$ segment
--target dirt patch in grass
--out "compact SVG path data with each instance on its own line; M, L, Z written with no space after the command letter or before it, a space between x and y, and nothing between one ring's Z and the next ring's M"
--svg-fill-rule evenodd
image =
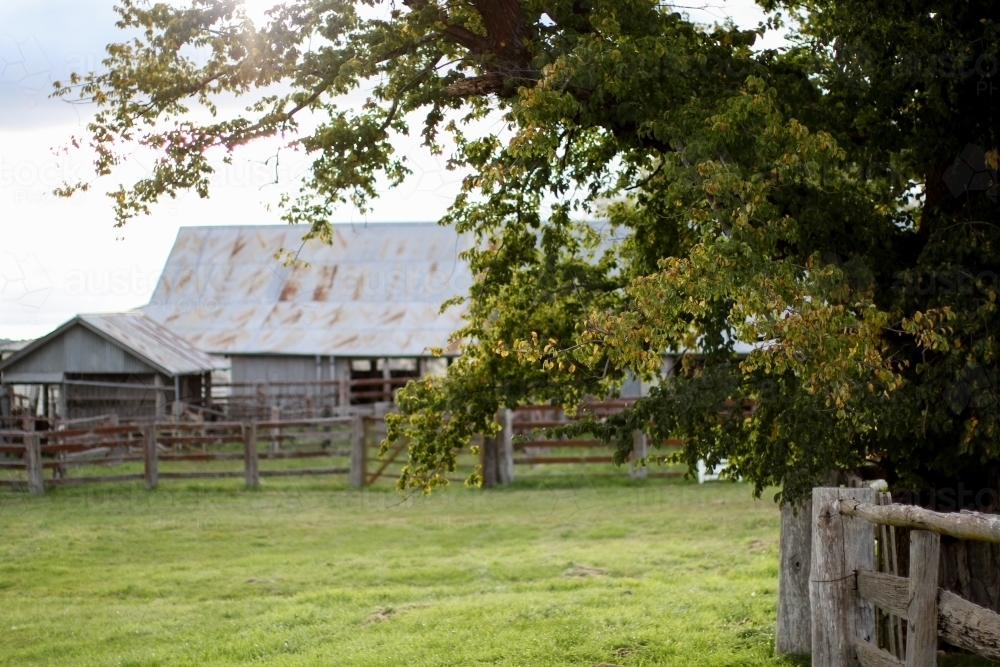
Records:
M430 603L411 603L397 606L391 606L377 607L366 619L362 624L367 626L372 624L387 621L394 617L400 613L414 609L431 607Z
M589 577L607 575L608 571L603 568L587 566L583 566L581 565L568 568L562 572L563 576L572 577Z

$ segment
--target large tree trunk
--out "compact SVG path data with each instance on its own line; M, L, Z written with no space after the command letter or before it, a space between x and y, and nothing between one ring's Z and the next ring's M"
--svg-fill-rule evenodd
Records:
M979 605L1000 613L1000 544L946 539L942 540L940 576L940 586ZM996 506L1000 498L1000 475L995 475L990 478L988 488L978 490L972 499L973 505L972 509L985 512L1000 513L1000 507Z
M500 474L499 439L496 437L484 437L482 447L482 456L481 460L483 481L482 488L491 488L500 484Z
M942 538L940 573L939 585L944 588L978 605L1000 613L1000 545L981 542L975 542Z
M1000 544L961 540L943 536L941 544L941 559L939 569L939 586L983 607L1000 613ZM989 487L978 490L962 508L991 513L1000 513L997 501L1000 496L1000 480L995 476L990 479ZM908 555L908 530L896 528L898 541L897 546L901 574L905 575L909 572Z
M524 42L528 35L519 0L477 0L473 3L481 16L487 32L488 50L501 60L510 63L524 64L527 59L527 53Z

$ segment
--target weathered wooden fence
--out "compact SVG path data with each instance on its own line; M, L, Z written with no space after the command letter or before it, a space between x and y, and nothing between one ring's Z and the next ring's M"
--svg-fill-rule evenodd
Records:
M595 438L555 439L543 437L538 432L566 425L574 421L561 408L552 406L522 406L512 410L504 410L501 415L503 430L500 458L501 479L505 482L513 481L517 473L515 466L530 467L564 464L600 464L608 474L621 474L609 465L614 462L607 445ZM632 465L633 461L647 456L649 444L645 435L638 432L634 434L634 450L626 473L635 478L644 478L648 476L684 476L683 471L652 471L648 468ZM585 403L578 416L591 416L604 417L620 411L634 401L620 399ZM662 444L667 447L680 445L678 441L667 441Z
M283 418L305 419L332 416L331 412L354 405L367 405L392 402L396 391L413 378L388 377L345 380L288 381L216 384L212 386L211 410L205 412L240 421L251 419L268 419L272 411L279 410Z
M868 488L816 488L813 492L811 513L812 539L809 590L811 613L811 646L813 667L840 667L851 665L866 667L928 667L935 666L939 639L987 658L1000 659L1000 615L938 587L941 534L961 539L1000 543L1000 516L970 512L940 513L910 505L878 504L875 490ZM886 526L910 528L909 577L876 571L876 534ZM876 608L906 621L904 660L876 646Z
M380 445L385 436L384 414L393 408L391 403L380 402L365 406L343 406L334 409L341 415L288 418L299 411L262 404L254 417L216 421L172 421L118 424L116 418L53 422L40 431L38 422L22 423L29 428L0 430L0 463L0 470L23 471L24 479L0 479L0 486L27 486L33 493L43 492L46 485L144 480L151 489L162 479L244 478L247 486L257 486L261 477L346 474L354 487L370 486L381 480L395 480L407 459L405 441L380 456ZM517 465L522 477L556 474L620 474L606 445L595 438L553 439L542 436L544 430L572 422L560 407L527 406L501 412L502 437L488 442L479 438L480 455L459 454L458 468L449 474L449 479L462 482L478 465L499 470L499 483L513 482ZM629 403L621 399L587 403L580 413L604 417L621 410ZM684 475L683 470L661 470L629 465L624 472L633 477ZM647 440L636 432L634 459L647 456ZM99 467L127 464L140 464L118 474L105 474ZM376 380L358 380L356 384L375 387ZM323 460L324 465L303 465L311 460ZM85 468L85 474L71 474ZM53 471L48 480L43 473Z
M243 478L248 487L256 487L262 477L346 474L353 485L361 487L365 468L364 420L372 418L357 415L301 420L278 420L235 422L153 422L46 431L0 430L0 469L22 471L25 479L0 479L0 485L26 487L33 494L42 494L47 486L143 480L148 488L155 488L161 479ZM90 473L101 467L117 467L128 463L141 465L141 469L121 474L70 474L71 470L84 468ZM177 464L192 464L208 469L177 469ZM328 465L313 465L312 461L320 461Z
M407 451L408 441L404 440L389 449L384 455L380 456L381 444L386 435L386 424L376 411L376 416L366 416L360 424L361 431L356 440L358 444L358 456L363 457L359 468L361 472L356 486L370 486L380 481L394 484L408 458ZM463 483L482 460L467 450L458 453L456 470L446 475L450 482ZM477 437L473 444L481 444L482 440Z

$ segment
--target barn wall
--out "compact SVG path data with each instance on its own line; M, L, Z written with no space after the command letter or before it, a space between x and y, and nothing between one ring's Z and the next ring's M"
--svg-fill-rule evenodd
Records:
M235 355L230 358L232 386L230 396L230 414L235 415L253 415L267 417L272 408L281 408L283 414L325 414L326 410L338 404L339 389L331 384L317 385L317 381L327 382L337 378L334 359L328 356L282 355Z
M316 365L316 358L312 356L280 355L248 355L232 357L232 380L234 384L252 383L297 382L312 382L317 380Z
M135 386L101 386L65 384L66 395L65 403L69 418L74 419L110 414L117 414L121 420L140 419L150 419L156 417L157 403L154 374L145 375L89 374L82 379L89 382L103 382L111 384L126 384ZM163 403L168 404L173 395L171 391L160 397ZM160 379L166 387L172 387L172 379L164 377Z
M116 374L73 374L65 385L66 395L65 404L69 418L79 418L110 414L117 414L121 420L138 419L167 418L172 412L171 406L174 398L174 381L172 377L160 375L161 389L157 390L155 374L126 375ZM180 377L181 401L188 410L203 405L203 379L198 374ZM74 384L73 380L106 383L102 386L90 384Z
M75 326L4 370L5 374L54 372L77 373L145 374L152 373L153 369L124 350L81 326Z

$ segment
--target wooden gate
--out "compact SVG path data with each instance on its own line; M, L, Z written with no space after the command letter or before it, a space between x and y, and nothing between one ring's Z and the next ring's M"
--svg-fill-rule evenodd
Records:
M863 667L934 667L939 639L987 658L1000 659L1000 615L937 587L941 534L961 539L1000 543L1000 516L970 512L940 513L914 506L894 504L878 505L873 488L815 488L812 496L812 558L809 588L812 623L812 667L839 667L859 664ZM910 528L909 578L875 570L875 525ZM906 621L904 661L875 645L875 607Z

